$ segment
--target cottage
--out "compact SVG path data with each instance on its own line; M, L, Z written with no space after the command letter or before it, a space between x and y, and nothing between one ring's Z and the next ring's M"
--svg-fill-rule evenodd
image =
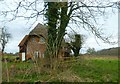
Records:
M36 27L28 34L30 35L26 35L19 44L18 47L19 45L19 55L21 60L24 61L29 59L33 59L44 58L44 54L46 49L47 38L48 32L47 31L47 27L39 23L38 23ZM66 53L70 53L70 50L67 49L67 47L63 45L60 51L60 56L64 56Z

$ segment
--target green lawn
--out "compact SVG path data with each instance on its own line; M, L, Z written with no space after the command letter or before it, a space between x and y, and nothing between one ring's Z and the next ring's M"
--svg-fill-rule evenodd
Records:
M92 59L90 60L83 60L85 61L75 63L73 67L73 72L80 77L85 78L87 78L91 81L96 81L100 82L98 81L111 82L117 82L118 80L118 60L112 60L108 59L110 60L104 59L106 60L100 59Z
M40 63L38 64L36 64L32 62L16 62L2 63L3 71L2 75L3 81L4 82L8 81L13 82L34 82L39 81L43 82L47 81L49 82L53 81L72 82L91 82L117 82L118 80L118 60L116 59L89 59L79 58L78 60L73 62L74 61L70 60L64 62L62 67L60 69L60 66L57 72L56 73L58 74L55 74L51 75L49 70L45 69L42 68ZM15 68L13 67L14 65L15 67ZM8 72L8 74L6 73ZM8 71L7 70L8 68Z

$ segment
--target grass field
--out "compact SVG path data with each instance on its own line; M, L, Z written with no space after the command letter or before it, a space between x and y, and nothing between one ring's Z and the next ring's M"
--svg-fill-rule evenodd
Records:
M115 59L111 58L107 58L103 57L104 58L100 57L102 58L98 57L99 58L95 57L89 57L85 60L82 61L84 62L80 62L76 63L77 64L73 67L73 71L81 77L86 79L87 77L88 81L95 81L99 82L100 81L109 82L118 81L118 61L115 57Z
M8 82L6 81L13 82L39 82L37 81L44 82L54 82L52 81L61 82L118 82L118 62L120 62L120 60L118 61L117 57L106 57L86 56L82 56L76 59L78 60L75 60L75 59L64 61L61 65L63 66L58 68L56 74L51 75L49 70L45 69L45 70L42 68L40 63L38 64L36 64L32 62L16 62L2 63L3 70L2 74L3 82ZM55 72L54 70L53 72Z

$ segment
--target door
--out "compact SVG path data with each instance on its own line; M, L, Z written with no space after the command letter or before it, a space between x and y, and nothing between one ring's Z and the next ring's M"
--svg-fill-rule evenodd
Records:
M22 61L25 61L25 52L22 52Z

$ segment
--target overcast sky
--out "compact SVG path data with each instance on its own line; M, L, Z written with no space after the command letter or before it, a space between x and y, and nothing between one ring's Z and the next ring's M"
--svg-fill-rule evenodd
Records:
M7 26L5 27L9 30L7 31L10 32L12 36L12 37L7 45L5 49L5 52L10 52L14 53L19 51L19 49L18 45L25 35L29 34L30 31L36 26L38 22L37 21L30 29L31 24L29 24L33 22L31 22L28 24L25 23L27 22L22 19L17 19L17 20L10 22L5 23L1 22L0 25L0 27ZM113 39L112 37L111 41L115 41L113 40L117 41L118 37L118 14L117 12L114 14L109 14L107 19L106 20L105 22L102 18L101 20L100 18L99 23L104 23L104 25L102 26L104 29L104 33L105 31L106 35L108 35L112 34L113 35ZM92 34L89 35L87 31L81 29L81 30L77 30L77 32L81 32L82 31L82 33L80 34L86 35L87 38L84 45L83 44L83 48L81 50L82 53L86 52L86 51L89 47L91 48L95 48L97 50L110 48L119 46L117 45L119 44L112 45L103 43L101 40L97 39L98 43L96 41ZM40 18L39 20L39 24L40 23L44 24L41 22L43 22L43 18ZM0 17L0 21L2 21L3 18ZM0 7L1 10L4 7Z

